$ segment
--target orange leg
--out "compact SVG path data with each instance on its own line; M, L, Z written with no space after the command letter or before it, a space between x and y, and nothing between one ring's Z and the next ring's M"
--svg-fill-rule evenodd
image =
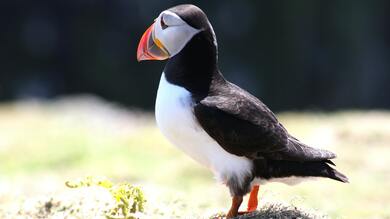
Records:
M227 215L226 216L227 219L235 217L238 215L238 210L243 200L243 197L241 196L234 196L232 199L232 204L230 209Z
M247 209L248 212L251 212L256 210L258 205L258 197L259 185L256 185L252 188L248 202Z

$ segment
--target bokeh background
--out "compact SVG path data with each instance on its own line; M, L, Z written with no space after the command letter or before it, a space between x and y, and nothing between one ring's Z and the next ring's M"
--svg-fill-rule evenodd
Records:
M206 12L217 34L220 54L220 68L227 78L243 86L261 98L274 110L309 109L330 110L348 108L390 108L390 94L388 87L390 83L390 2L385 0L358 1L232 1L226 2L204 1L186 1L195 4ZM184 1L132 0L118 0L114 1L100 0L39 1L5 0L0 3L0 23L1 27L0 44L0 100L35 97L40 98L52 98L62 95L81 93L92 93L128 106L152 109L157 85L164 63L160 62L137 63L135 53L140 36L160 12Z
M154 100L164 62L136 62L136 48L141 35L162 10L181 3L194 3L206 12L218 37L221 70L229 80L243 87L262 99L277 115L290 132L307 144L331 150L338 153L337 168L350 178L351 183L346 185L328 180L319 180L290 187L279 184L267 184L260 188L261 205L280 202L317 211L332 218L390 218L388 183L390 179L390 91L390 1L382 0L331 1L327 0L277 1L202 1L84 0L51 1L1 0L0 8L0 218L23 218L62 217L46 207L49 201L65 207L62 194L72 200L63 182L88 175L107 177L115 182L125 181L139 185L144 189L148 202L146 218L204 218L228 208L230 199L227 189L216 183L211 173L170 145L156 128L153 115Z

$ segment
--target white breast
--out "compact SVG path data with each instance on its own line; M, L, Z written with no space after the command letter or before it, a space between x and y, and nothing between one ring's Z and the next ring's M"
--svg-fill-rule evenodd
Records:
M230 177L234 176L240 178L249 174L252 168L252 163L248 158L236 156L227 152L213 139L209 136L197 122L193 112L193 101L191 97L191 93L182 87L171 84L167 81L163 72L160 82L157 95L155 113L158 127L168 140L191 157L200 163L211 169L221 181L226 182Z

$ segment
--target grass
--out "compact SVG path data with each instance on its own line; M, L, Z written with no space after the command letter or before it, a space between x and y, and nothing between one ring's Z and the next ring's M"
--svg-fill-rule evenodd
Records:
M53 102L27 102L7 103L0 105L0 209L5 209L13 202L23 200L41 195L51 194L65 190L64 181L90 175L105 176L116 182L126 181L145 188L147 203L144 211L152 211L163 218L171 217L205 218L227 209L230 203L228 191L224 186L216 183L209 171L200 166L168 143L155 126L152 114L130 111L91 97L83 97L57 100ZM267 203L286 203L306 209L314 209L333 218L390 218L388 183L390 179L390 112L380 111L347 111L331 113L282 113L277 116L291 133L306 143L328 149L337 153L338 157L335 161L337 168L349 177L351 183L344 184L324 179L302 183L293 187L275 183L262 185L260 189L260 205Z

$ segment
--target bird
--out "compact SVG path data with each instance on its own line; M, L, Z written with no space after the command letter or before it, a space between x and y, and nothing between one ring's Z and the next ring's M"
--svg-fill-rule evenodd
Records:
M228 187L231 197L231 205L226 217L231 219L239 214L255 211L258 206L258 198L259 186L269 182L282 182L288 184L294 184L303 180L320 177L333 179L344 183L348 182L348 178L334 168L335 164L331 160L335 158L335 154L327 150L310 147L291 135L279 121L272 111L260 100L242 88L228 81L219 69L218 62L218 46L216 36L212 26L206 14L197 6L190 4L182 4L170 8L161 12L150 27L145 32L140 39L137 50L137 60L167 60L158 87L155 108L156 123L161 132L170 142L192 158L212 171L218 180ZM250 193L246 212L239 212L244 196Z

